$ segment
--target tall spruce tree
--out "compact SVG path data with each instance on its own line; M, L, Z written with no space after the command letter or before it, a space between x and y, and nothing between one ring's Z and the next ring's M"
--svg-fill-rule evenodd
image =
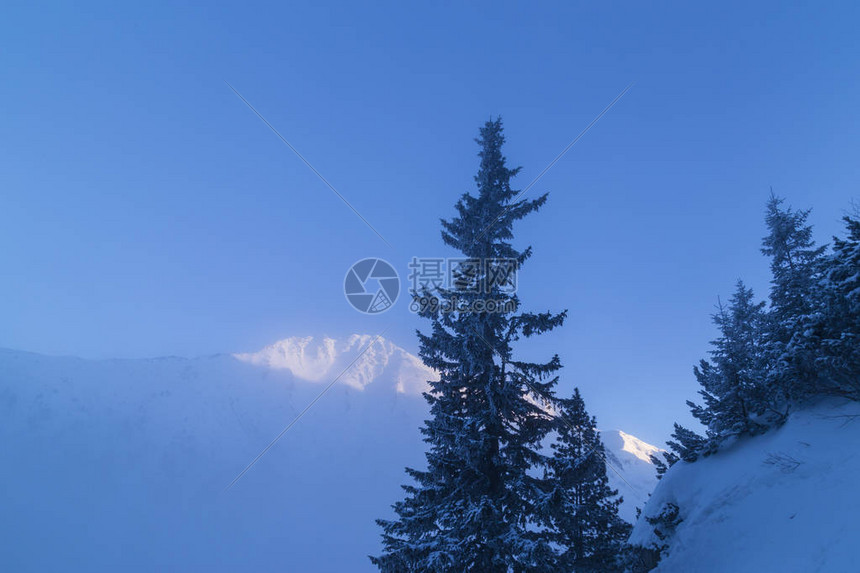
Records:
M571 398L557 400L557 437L551 448L555 451L549 465L549 481L551 487L541 508L546 512L553 535L552 539L560 549L557 564L551 571L600 572L620 571L622 567L619 560L625 540L629 534L630 526L618 516L618 511L623 499L609 485L604 447L596 427L596 419L588 414L578 387Z
M767 315L766 342L768 371L766 377L771 403L775 405L790 403L818 391L819 376L815 364L815 355L800 337L803 333L802 324L805 318L815 311L824 251L827 247L817 247L812 237L812 228L807 222L810 210L797 211L782 207L783 199L772 194L767 205L766 222L769 234L763 239L762 252L771 258L772 274L769 311Z
M769 409L763 384L764 359L762 342L764 319L764 302L755 302L752 290L746 287L742 281L738 281L735 292L726 307L721 302L712 319L720 331L720 336L712 342L711 360L702 360L694 370L695 376L702 387L699 393L704 401L704 407L688 401L693 414L707 429L710 446L714 447L730 436L757 433L764 429L763 422Z
M513 223L543 206L547 196L522 201L510 182L520 169L508 169L502 150L504 139L501 119L487 122L480 132L480 168L476 177L477 194L464 193L456 205L457 217L443 222L442 240L476 263L470 272L459 275L461 285L422 295L438 297L439 304L424 305L420 313L431 321L430 334L418 333L421 359L441 375L426 394L431 416L421 431L428 446L426 470L406 469L414 483L404 486L406 497L394 505L396 520L378 520L383 530L384 554L370 559L384 572L533 572L553 570L555 552L548 535L535 518L535 505L548 488L541 472L548 460L540 445L555 423L535 395L551 396L560 362L557 356L542 365L514 359L512 344L521 337L540 334L562 324L566 313L520 313L520 300L499 277L512 259L518 270L531 254L531 247L520 251L512 247ZM473 304L480 299L495 299L499 312L475 312Z
M843 218L846 228L846 236L842 238L834 237L833 252L823 260L822 273L815 307L802 322L794 354L813 355L814 359L812 366L818 372L819 392L860 399L860 220L847 216Z

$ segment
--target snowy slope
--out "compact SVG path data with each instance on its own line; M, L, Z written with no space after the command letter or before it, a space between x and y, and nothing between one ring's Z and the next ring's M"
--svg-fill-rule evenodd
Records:
M316 374L292 364L260 365L252 357L214 356L209 358L93 361L0 351L0 540L0 571L372 571L366 554L379 551L379 530L372 520L390 515L389 506L400 497L404 466L424 463L419 428L427 407L417 391L427 378L404 351L384 340L360 359L352 376L337 384L228 492L223 489L338 373L339 365L353 361L361 342L354 337L342 342L321 341L318 346L336 349L326 377L304 380L293 374ZM313 347L313 341L292 341L281 345Z
M604 443L608 466L607 471L611 488L618 490L624 500L620 512L620 516L632 524L635 520L636 508L644 506L657 481L655 468L650 460L650 455L655 454L661 450L655 446L646 443L631 435L619 430L600 431L602 443Z
M428 411L420 392L434 375L415 357L385 339L358 357L359 350L374 338L356 335L342 340L290 338L253 353L185 359L87 361L0 350L0 495L0 565L0 571L79 571L371 571L366 555L379 551L379 530L373 519L391 516L390 505L402 496L403 466L424 466L423 449L419 428ZM357 356L356 363L332 388L233 488L223 491L239 472ZM635 438L616 432L617 440L606 439L609 453L632 484L638 483L629 459Z
M743 439L715 455L690 464L679 463L672 467L659 484L644 511L645 515L655 515L665 503L674 503L679 507L681 520L669 540L668 554L656 569L661 573L778 571L782 573L853 572L860 570L860 551L857 546L860 535L860 493L857 486L860 474L860 404L827 402L796 414L781 428L761 436ZM648 524L643 521L636 524L631 541L646 546L655 541Z

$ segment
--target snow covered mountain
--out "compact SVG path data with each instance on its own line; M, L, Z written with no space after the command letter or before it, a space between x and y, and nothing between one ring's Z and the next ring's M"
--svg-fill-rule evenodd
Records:
M762 571L847 573L858 571L857 541L860 537L860 495L856 486L860 469L860 404L825 401L812 408L795 413L784 426L761 436L742 439L715 454L692 463L678 462L666 473L643 511L644 515L654 517L671 504L677 507L680 522L673 527L663 526L665 541L656 539L651 526L643 520L636 524L630 541L643 546L668 544L668 551L655 571L665 573L716 572L758 573Z
M379 551L379 531L373 519L392 515L389 505L400 498L405 466L424 466L420 426L428 411L420 392L435 375L410 353L383 339L359 354L376 337L355 335L343 340L303 338L285 339L258 352L191 359L175 358L93 361L0 350L0 509L0 539L0 563L9 571L83 570L92 571L284 571L372 571L367 555ZM612 482L627 497L626 515L648 495L644 453L651 447L622 432L604 433L608 457L625 479ZM227 485L349 365L337 382L232 488ZM632 495L623 489L629 484L641 490Z
M636 517L636 507L642 508L657 483L656 470L650 459L650 455L658 453L661 449L646 443L631 435L619 430L601 431L600 435L606 451L607 471L611 488L618 490L624 499L620 512L621 517L632 523Z
M384 375L388 382L392 382L397 392L414 395L419 395L430 388L426 381L439 379L437 375L418 358L383 338L379 339L362 353L361 350L375 340L375 336L354 334L341 342L331 338L295 337L286 339L269 346L258 352L233 355L240 360L274 369L287 369L299 379L316 382L328 382L340 373L339 382L361 390Z

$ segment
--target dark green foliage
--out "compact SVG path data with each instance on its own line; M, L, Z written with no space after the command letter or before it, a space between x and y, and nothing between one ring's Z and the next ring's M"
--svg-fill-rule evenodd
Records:
M772 196L768 202L766 220L768 235L763 239L762 252L769 257L772 275L769 305L754 301L753 293L739 281L727 308L720 305L713 319L721 334L713 343L710 360L703 360L694 371L701 388L702 405L687 401L693 414L707 429L707 438L676 424L669 445L683 461L692 462L713 452L730 437L757 434L785 421L792 408L801 408L819 397L834 396L860 400L860 221L855 217L845 217L846 237L834 239L832 253L826 254L826 247L817 247L807 220L810 212L784 208L782 199ZM655 517L646 518L659 542L650 547L627 547L625 561L629 572L648 571L656 567L680 519L678 508L669 504ZM795 469L800 461L778 459L765 461ZM666 464L652 456L660 478L667 471Z
M422 360L441 374L426 395L431 415L422 431L428 445L426 470L406 469L415 484L404 486L406 498L395 504L396 520L382 520L384 553L371 559L382 571L533 572L552 571L556 555L545 526L538 522L536 507L549 487L542 474L549 461L540 444L556 423L534 396L551 396L560 362L556 356L541 365L514 359L512 344L521 337L540 334L562 324L566 313L519 313L519 299L491 280L493 269L490 265L464 281L473 287L456 291L442 289L433 294L445 302L470 302L481 296L512 302L515 311L502 313L442 312L443 305L424 309L421 314L431 322L430 334L418 333ZM480 130L480 169L476 178L478 195L464 194L456 205L457 217L442 222L444 242L469 258L488 260L496 258L515 259L520 267L531 254L530 247L519 252L511 244L513 223L541 207L546 201L545 195L533 200L520 200L510 181L519 169L507 169L501 149L504 141L501 120L490 121Z
M769 233L763 240L762 252L771 259L771 282L770 303L764 335L766 372L765 383L770 391L769 401L777 410L780 406L819 392L819 377L815 367L815 357L809 346L802 341L803 321L816 311L825 246L817 247L812 237L812 228L807 222L810 210L797 211L782 207L783 199L772 195L767 205L766 223Z
M650 455L650 459L655 468L657 475L657 479L660 480L669 468L675 464L680 458L674 453L670 451L662 451L662 459L654 454Z
M763 240L761 251L769 257L772 276L769 303L755 302L752 291L739 281L728 306L720 305L713 319L721 334L714 342L710 360L703 360L693 369L701 388L702 405L687 401L693 415L707 428L707 439L676 425L675 441L669 443L685 461L693 461L701 454L713 452L729 437L757 434L785 421L791 408L811 397L831 394L860 400L860 248L860 222L846 216L847 238L835 240L832 254L825 255L826 247L816 247L808 220L810 210L796 211L783 205L782 199L772 195L767 203L766 222L768 234Z
M661 479L668 469L667 464L657 456L651 454L649 457L651 462L655 467L658 481ZM639 516L637 513L637 519Z
M713 347L710 361L703 359L693 372L702 388L699 392L705 404L701 406L688 401L692 413L707 429L708 438L714 447L731 436L756 434L762 431L769 412L768 391L764 384L765 358L763 340L765 319L764 302L755 303L752 289L746 288L742 281L738 281L736 289L727 307L721 304L712 319L720 330L720 337L711 343Z
M647 522L654 527L654 532L657 538L662 541L666 540L674 531L681 522L680 511L679 507L673 503L667 503L655 517L646 517ZM660 547L661 550L667 549L665 545Z
M796 357L810 363L810 368L817 373L815 390L860 400L860 220L845 216L846 238L834 238L833 252L823 260L820 280L813 310L802 318L800 330L789 350Z
M672 435L674 440L667 441L667 445L674 451L681 460L688 462L693 462L697 460L700 454L707 455L713 451L707 439L691 430L675 423Z
M577 388L572 398L558 401L557 439L552 445L554 453L549 465L549 475L551 487L541 508L552 531L552 539L561 549L554 571L607 572L620 570L619 556L630 529L629 525L618 517L618 510L622 501L617 492L609 487L604 448L596 428L596 420L587 413L583 400Z

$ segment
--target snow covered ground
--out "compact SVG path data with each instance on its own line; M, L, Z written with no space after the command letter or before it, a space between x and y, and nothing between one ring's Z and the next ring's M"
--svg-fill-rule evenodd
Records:
M0 562L4 571L39 571L372 571L367 555L379 551L379 530L373 519L392 516L389 505L400 498L405 466L424 466L419 428L428 411L420 393L432 374L416 358L390 342L381 339L233 488L223 491L239 472L347 366L371 337L357 335L343 340L292 338L253 353L189 359L179 358L96 361L51 357L15 351L0 351L0 535ZM613 463L640 492L630 496L610 471L610 477L627 498L626 515L647 496L639 442L625 433L604 433Z
M761 436L742 439L719 453L691 464L677 463L659 483L644 511L645 515L656 515L665 504L673 503L679 507L681 520L668 540L668 554L656 570L663 573L714 572L848 573L860 570L860 488L860 404L828 401L796 414L781 428ZM646 546L655 541L651 527L643 521L636 524L631 541Z

